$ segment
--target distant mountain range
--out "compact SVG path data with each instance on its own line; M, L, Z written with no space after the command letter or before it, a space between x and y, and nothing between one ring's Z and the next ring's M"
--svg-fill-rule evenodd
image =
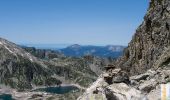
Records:
M21 43L23 44L19 44L19 45L27 47L34 47L38 49L45 49L58 50L64 48L65 48L70 45L72 44L33 44L29 43L31 44L25 43Z
M56 50L44 49L37 49L33 47L31 47L19 46L9 41L2 38L0 38L0 85L10 86L12 88L23 91L23 90L28 89L33 89L35 85L36 86L48 86L59 85L63 83L71 83L78 84L81 86L86 87L90 84L95 81L98 75L100 75L104 67L108 64L113 63L114 59L103 58L91 56L75 57L67 57L60 52Z
M122 55L123 49L124 51L125 46L114 45L100 46L94 46L90 45L84 46L76 44L69 46L65 48L59 50L65 55L68 56L74 56L78 57L88 55L92 55L102 57L111 57L116 58Z
M5 39L1 38L0 39L0 96L1 94L1 90L8 88L10 91L12 87L13 89L20 92L19 94L25 92L23 91L30 90L31 94L26 98L32 98L36 92L34 93L31 91L41 86L43 87L54 86L64 84L75 84L76 87L80 88L80 90L73 93L71 91L69 94L63 95L58 96L57 94L50 95L50 97L56 98L55 99L67 98L63 100L74 100L82 93L84 88L88 87L89 84L93 83L102 72L104 70L104 66L105 66L115 61L115 59L109 58L102 58L93 56L73 57L68 57L56 50L44 49L38 49L34 47L32 47L20 46ZM11 94L17 100L20 98L19 100L24 100L22 99L26 97L24 95L20 95L20 97L16 96L18 94L16 94L12 92L7 92L7 94ZM34 97L34 99L29 99L31 100L35 100L35 98L40 98L38 97ZM5 92L6 94L6 90L4 90Z

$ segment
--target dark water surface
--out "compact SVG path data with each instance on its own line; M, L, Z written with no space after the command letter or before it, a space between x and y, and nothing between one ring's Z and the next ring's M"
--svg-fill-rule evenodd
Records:
M0 94L0 100L15 100L13 99L11 94Z
M76 91L80 90L76 87L74 86L59 86L57 87L51 87L39 88L33 91L35 91L44 92L58 94L63 94L75 91ZM11 94L0 94L0 100L16 100L14 99L13 99Z
M39 91L51 93L62 94L70 92L76 91L79 89L77 87L73 86L61 86L57 87L49 87L36 89L35 91Z

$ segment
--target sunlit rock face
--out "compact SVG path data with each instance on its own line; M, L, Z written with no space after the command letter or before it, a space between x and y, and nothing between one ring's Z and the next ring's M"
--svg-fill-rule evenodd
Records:
M156 67L155 62L159 60L160 57L166 49L167 48L170 46L170 1L168 0L151 0L149 8L144 18L144 20L142 24L137 28L136 32L128 46L125 50L124 52L124 56L120 59L117 62L117 66L120 67L125 70L131 74L139 74L144 72L148 69Z
M119 78L119 82L115 82L111 80L117 79L117 76L114 76L116 75L118 75L123 72L120 72L122 71L116 72L117 69L114 70L114 75L112 73L106 72L97 79L86 91L83 95L78 98L78 100L88 100L86 99L93 100L160 100L161 98L161 84L165 84L169 82L170 78L170 68L168 68L168 66L163 67L165 68L159 68L156 70L149 70L145 73L138 75L134 75L136 76L129 77L129 83L126 83L125 81L126 79ZM106 78L109 78L113 83L110 84L110 82L106 81Z

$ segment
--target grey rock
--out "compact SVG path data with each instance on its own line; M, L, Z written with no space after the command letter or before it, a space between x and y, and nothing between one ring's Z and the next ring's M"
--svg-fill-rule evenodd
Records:
M170 14L168 10L170 6L170 4L169 0L151 0L149 8L144 18L144 20L142 24L138 27L135 34L130 42L128 46L125 50L124 55L120 58L122 59L118 59L116 64L114 64L118 66L116 67L121 67L122 69L127 71L128 73L132 75L141 74L151 68L155 68L157 65L155 65L156 62L160 64L157 64L160 65L163 63L160 59L161 55L166 52L166 48L169 48L170 44L170 26L169 28L170 22ZM166 57L164 62L169 62L169 57Z
M155 79L150 79L152 80L145 81L141 84L140 85L138 88L140 88L138 89L144 92L148 93L156 87L157 83Z
M127 72L121 71L120 71L115 75L113 76L112 81L114 83L122 83L123 82L127 84L130 84L129 76L125 73Z

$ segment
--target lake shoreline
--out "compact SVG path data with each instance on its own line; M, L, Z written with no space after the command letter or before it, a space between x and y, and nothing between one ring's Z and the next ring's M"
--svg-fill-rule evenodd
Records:
M73 86L78 88L79 89L85 90L86 88L81 86L77 84L62 84L60 85L45 86L33 86L33 90L32 88L31 91L35 90L39 88L43 88L52 87L56 87L69 86Z
M0 88L0 95L7 94L11 95L13 99L20 100L26 100L33 97L34 95L38 95L44 98L46 98L50 97L54 95L63 95L61 94L50 93L43 91L33 91L40 88L56 87L67 87L72 86L82 90L85 90L86 88L81 86L77 84L60 84L62 85L48 86L34 86L33 89L24 91L22 92L20 92L15 89L9 88L11 87L6 87L4 86Z

